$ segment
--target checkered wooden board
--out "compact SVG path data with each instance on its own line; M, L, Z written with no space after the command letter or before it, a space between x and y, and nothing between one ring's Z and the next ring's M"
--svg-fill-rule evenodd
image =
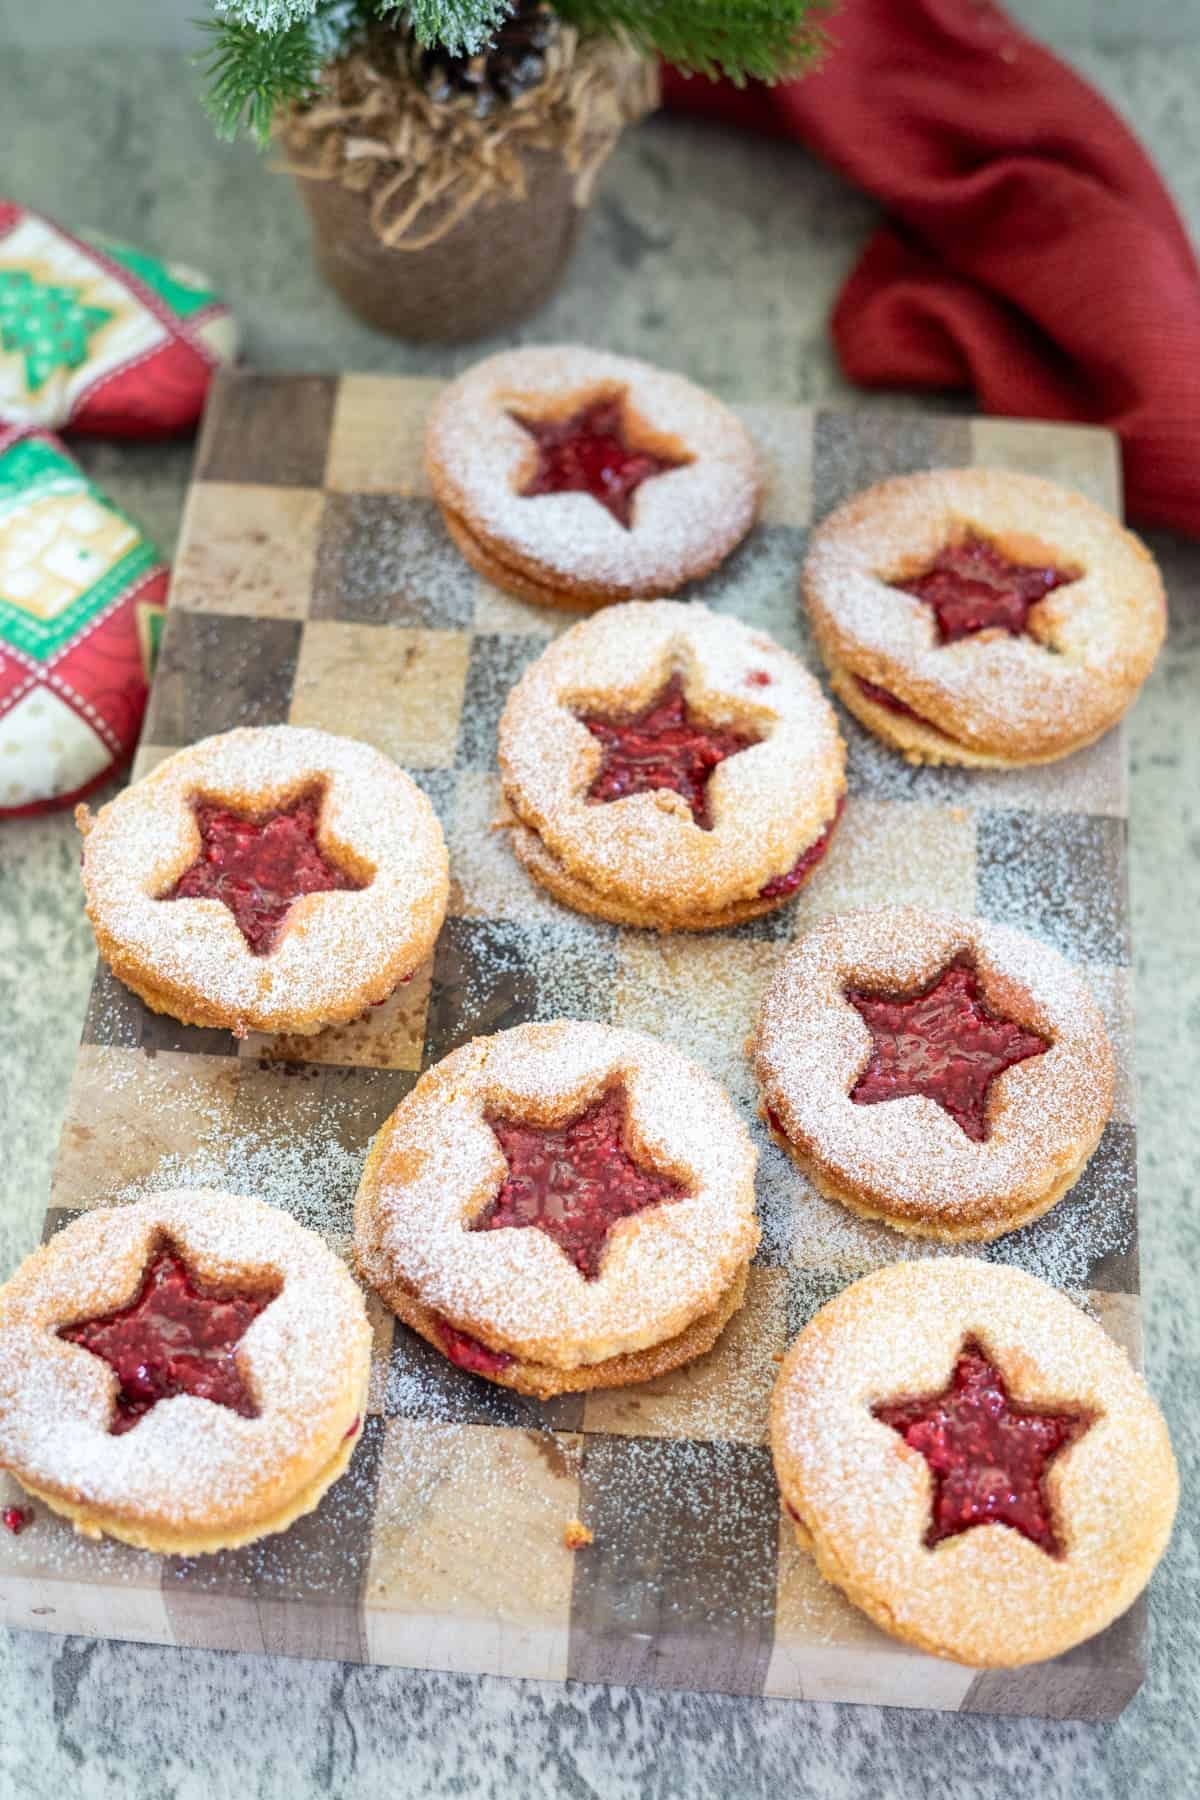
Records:
M825 865L792 907L725 934L662 938L579 919L534 890L488 825L496 805L495 725L509 685L567 620L499 594L450 549L422 474L421 433L436 382L387 378L244 375L217 380L198 456L139 771L203 734L288 720L365 738L415 772L446 824L454 878L450 914L429 967L369 1020L298 1043L235 1040L153 1015L99 969L66 1113L47 1230L112 1197L174 1183L196 1167L244 1187L247 1144L257 1144L265 1191L346 1248L355 1175L368 1140L426 1067L474 1034L566 1013L659 1031L714 1069L752 1119L753 1091L740 1046L779 948L816 916L852 905L919 900L1013 922L1046 938L1086 968L1108 1015L1125 1071L1115 1117L1074 1197L991 1252L1086 1293L1108 1329L1138 1353L1123 735L1047 769L1001 776L908 769L848 719L850 803ZM764 1231L745 1306L708 1358L646 1386L534 1404L456 1370L372 1302L376 1339L369 1419L352 1468L314 1515L258 1547L189 1562L80 1542L42 1507L28 1531L0 1542L0 1610L8 1622L47 1630L456 1670L981 1711L1101 1717L1120 1711L1144 1673L1144 1608L1064 1658L1025 1671L978 1673L915 1653L885 1637L819 1579L782 1522L764 1432L776 1356L820 1303L865 1269L918 1250L818 1199L756 1124ZM979 462L1043 471L1118 506L1114 441L1098 431L990 421L755 408L744 412L772 473L762 523L700 594L811 657L796 585L809 523L864 484L896 471ZM572 1555L561 1535L574 1516L592 1527L593 1546Z

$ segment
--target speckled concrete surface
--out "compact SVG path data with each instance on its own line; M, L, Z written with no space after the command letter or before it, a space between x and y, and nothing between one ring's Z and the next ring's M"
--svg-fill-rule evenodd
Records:
M512 1683L0 1633L0 1800L144 1796L146 1800L296 1799L308 1795L564 1795L574 1800L767 1795L1002 1799L1022 1791L1045 1800L1193 1795L1200 1783L1196 1511L1187 1503L1169 1556L1152 1587L1155 1646L1150 1682L1118 1723L1096 1727ZM828 303L874 214L810 158L692 127L658 121L627 142L607 174L567 286L526 336L581 336L673 363L730 396L802 400L844 394L822 333ZM185 257L216 276L246 322L250 359L274 367L452 371L477 352L410 351L356 325L314 279L298 202L249 152L217 150L190 98L188 73L169 54L15 52L0 58L0 183L23 201ZM1196 895L1200 879L1200 743L1193 725L1200 682L1200 550L1159 539L1174 602L1173 638L1134 718L1132 855L1138 953L1142 1216L1150 1376L1166 1407L1189 1491L1200 1474L1195 1398L1200 1378L1194 1171L1200 1147L1192 1072L1200 1055L1200 979ZM31 1246L38 1224L92 963L68 821L53 819L0 827L0 1275ZM1200 235L1200 48L1079 50L1082 68L1118 103L1160 158L1196 235ZM87 466L171 550L191 450L91 447Z

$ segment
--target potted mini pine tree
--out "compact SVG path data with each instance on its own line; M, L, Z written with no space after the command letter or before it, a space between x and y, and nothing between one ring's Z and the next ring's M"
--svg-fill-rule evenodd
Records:
M824 0L477 0L212 0L211 43L200 59L208 77L208 107L223 137L249 130L263 145L273 137L300 186L311 216L317 264L342 299L371 323L406 337L451 341L502 328L534 309L562 275L596 176L625 128L657 105L657 58L694 73L771 80L800 72L819 55Z

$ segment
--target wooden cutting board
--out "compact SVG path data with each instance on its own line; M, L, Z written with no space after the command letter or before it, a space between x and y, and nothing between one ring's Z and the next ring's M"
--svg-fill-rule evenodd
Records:
M1085 966L1108 1015L1125 1071L1115 1115L1078 1190L1047 1217L988 1251L1075 1291L1137 1355L1138 1323L1124 735L1051 767L1006 776L909 769L845 717L851 798L828 860L792 908L728 933L663 939L567 914L533 888L488 826L496 804L495 725L510 684L568 619L505 597L472 573L449 545L422 475L421 430L438 383L375 376L293 377L242 374L217 379L200 445L138 772L204 734L285 720L360 736L397 758L425 785L446 824L454 878L450 915L429 967L370 1019L300 1043L233 1038L152 1015L100 968L91 998L55 1171L47 1233L92 1206L187 1180L261 1193L347 1247L354 1185L367 1142L423 1069L469 1037L541 1016L593 1016L662 1033L711 1067L753 1120L753 1090L741 1049L757 998L784 943L822 913L878 902L932 902L1024 926ZM1144 1674L1144 1606L1055 1663L985 1674L917 1654L881 1634L817 1576L782 1523L764 1434L776 1356L821 1302L868 1268L922 1250L819 1199L756 1124L763 1237L744 1309L708 1358L644 1387L534 1404L454 1369L372 1301L376 1343L369 1420L352 1468L314 1515L260 1546L189 1562L81 1541L42 1508L22 1536L0 1533L0 1616L12 1625L120 1638L476 1672L993 1712L1107 1718L1122 1709ZM764 628L811 661L796 583L809 524L862 485L894 472L979 461L1063 478L1115 510L1119 502L1116 446L1100 431L994 421L746 408L772 476L763 522L698 595ZM561 1535L574 1516L591 1525L593 1546L572 1555Z

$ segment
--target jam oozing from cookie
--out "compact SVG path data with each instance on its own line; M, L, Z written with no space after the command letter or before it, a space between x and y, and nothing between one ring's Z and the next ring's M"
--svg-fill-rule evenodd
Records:
M618 1221L655 1206L684 1198L686 1190L674 1181L639 1164L625 1147L626 1099L620 1088L610 1090L563 1126L544 1127L498 1117L488 1119L509 1167L497 1197L470 1229L539 1227L560 1247L587 1280L598 1277L609 1232Z
M625 417L625 394L596 398L565 419L536 418L512 412L508 415L534 439L538 449L538 465L521 491L522 498L574 491L590 494L627 530L632 527L634 495L645 481L688 463L689 457L666 457L630 443Z
M972 1140L984 1141L988 1134L987 1103L991 1084L1004 1070L1046 1051L1050 1044L1043 1037L992 1012L981 997L977 972L970 962L959 959L947 966L932 983L917 994L890 996L848 988L845 995L869 1027L872 1038L871 1058L849 1096L856 1104L872 1104L922 1094L936 1100Z
M845 795L839 798L834 814L820 836L801 854L789 871L768 881L760 890L761 898L777 898L787 896L798 890L825 855L836 827L844 811Z
M1061 1554L1045 1489L1046 1473L1055 1456L1087 1430L1091 1422L1083 1413L1051 1413L1014 1404L1002 1376L978 1343L968 1341L961 1350L948 1388L939 1395L876 1405L872 1415L899 1433L907 1445L924 1456L933 1477L931 1520L924 1541L929 1547L976 1526L994 1522L1011 1526L1053 1557Z
M944 547L927 570L915 578L890 584L930 605L936 616L940 643L949 643L985 629L998 627L1015 636L1027 631L1030 608L1056 588L1078 578L1051 566L1032 566L1009 561L994 546L971 534Z
M878 685L856 676L854 679L858 688L869 701L895 714L911 718L926 730L952 742L956 741L953 735L941 726L937 725L896 696Z
M437 1329L442 1349L449 1360L466 1371L483 1375L495 1374L512 1364L514 1358L506 1352L493 1350L468 1334L457 1329L439 1317Z
M266 955L274 948L291 904L302 895L333 891L360 891L365 884L330 859L319 845L318 832L322 795L316 789L299 797L291 806L256 819L214 802L199 799L193 804L201 847L195 861L160 899L171 901L200 898L217 898L229 908L253 955Z
M688 802L694 821L703 829L712 829L707 790L713 772L722 762L761 741L756 736L705 722L694 715L684 694L682 678L675 674L664 689L643 711L624 719L585 714L580 721L603 746L605 755L586 797L599 804L658 789L672 789Z
M9 1506L0 1514L5 1528L14 1536L19 1535L31 1524L34 1516L31 1508L19 1506Z
M857 685L867 699L879 706L899 715L910 717L923 724L929 723L911 707L887 690L860 677L855 677Z
M249 1326L275 1298L279 1288L231 1292L202 1283L175 1249L165 1245L150 1259L135 1300L115 1312L62 1328L57 1335L103 1359L117 1373L119 1388L109 1431L118 1435L132 1429L158 1402L183 1393L204 1398L246 1417L257 1417L257 1406L242 1377L233 1353Z

